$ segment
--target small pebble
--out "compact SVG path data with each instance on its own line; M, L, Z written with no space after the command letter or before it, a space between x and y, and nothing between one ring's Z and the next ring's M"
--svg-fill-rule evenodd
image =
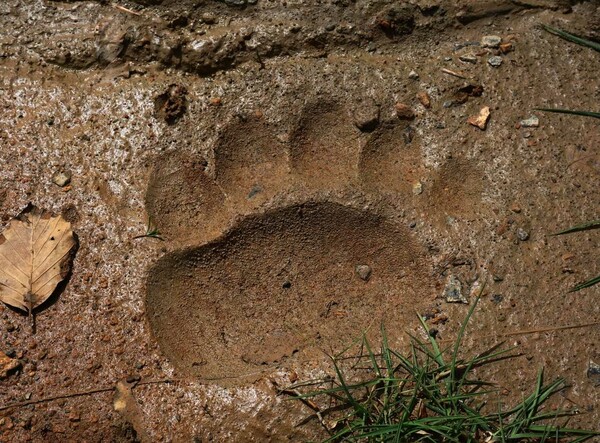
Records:
M520 121L521 128L522 127L530 128L534 127L538 127L539 125L539 118L536 116L532 116L528 118Z
M493 35L483 36L480 43L481 47L488 48L498 48L502 42L502 38L499 36Z
M417 98L420 102L425 108L430 108L431 106L431 101L430 97L426 91L421 91L417 93Z
M207 12L203 14L202 14L201 18L204 23L209 24L215 24L217 20L215 15Z
M355 268L356 274L364 281L368 281L371 275L372 271L369 265L357 265Z
M529 233L523 229L522 228L518 228L517 231L517 236L520 241L527 241L529 238Z
M249 192L247 198L250 199L251 199L262 192L262 188L258 185L254 185L250 191Z
M412 69L408 75L408 78L414 80L418 80L419 78L419 74L415 71L413 70Z
M53 183L60 187L63 187L69 184L71 180L71 174L68 172L63 172L59 171L55 173L54 173L52 177L52 179Z
M422 194L423 190L423 186L421 182L419 181L415 183L414 183L412 187L412 191L414 195L418 195Z
M459 60L469 63L476 64L478 59L477 58L474 54L467 54L459 56Z
M501 57L499 56L493 56L488 59L488 64L492 66L493 67L499 67L502 63L503 61Z
M481 109L478 115L469 117L467 121L470 124L477 127L482 130L485 130L490 117L490 108L486 106Z
M404 143L407 144L407 145L411 143L414 137L415 133L414 129L410 126L406 126L408 127L402 132Z
M588 366L587 373L587 377L593 380L597 386L600 386L600 365L596 364L594 361L590 360Z
M396 114L399 119L407 120L411 120L415 118L415 114L413 110L408 105L401 103L396 103L395 107L396 111Z
M446 285L443 292L443 295L447 302L452 303L461 303L468 304L468 300L467 300L462 293L462 285L459 279L453 275L449 275Z

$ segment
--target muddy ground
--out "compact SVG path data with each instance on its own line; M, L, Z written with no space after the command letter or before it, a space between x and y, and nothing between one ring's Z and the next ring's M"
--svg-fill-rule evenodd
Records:
M442 294L448 281L458 279L468 300L485 281L488 285L468 330L465 352L479 352L502 340L521 347L522 356L500 364L485 374L500 386L500 400L508 405L525 395L543 366L549 379L564 376L571 387L552 404L579 409L571 424L600 430L599 383L587 375L590 361L599 362L600 285L577 293L566 292L575 284L600 273L597 231L556 238L550 233L598 216L600 167L598 122L592 119L534 112L539 106L599 110L598 54L543 32L540 23L561 27L596 40L600 37L600 6L594 1L525 0L509 1L260 0L256 2L199 0L89 1L5 0L0 5L0 214L3 226L30 202L71 220L80 244L66 289L38 314L35 335L26 316L0 305L0 350L22 365L0 381L0 406L64 395L62 399L0 409L0 441L302 441L323 438L324 432L307 407L278 396L276 387L333 373L326 354L341 350L364 331L376 340L379 323L385 322L393 347L406 349L406 332L419 333L415 311L430 318L442 340L452 340L469 306L447 303ZM114 411L112 387L121 379L140 380L124 410ZM484 130L466 122L486 106L491 114ZM163 238L133 238L146 232L149 216ZM502 46L482 47L483 36L500 35ZM65 187L55 184L57 172L71 176ZM537 115L539 126L527 127L519 122Z

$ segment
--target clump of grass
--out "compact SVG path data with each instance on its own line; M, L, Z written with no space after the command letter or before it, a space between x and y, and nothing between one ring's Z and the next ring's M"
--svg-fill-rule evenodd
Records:
M149 216L146 231L146 233L133 237L133 239L148 238L154 238L159 240L164 241L164 239L161 234L158 228L155 226L150 217Z
M505 410L499 407L491 412L484 412L484 406L490 402L491 394L497 391L492 383L478 379L473 372L476 368L492 364L504 359L514 357L513 349L502 349L502 343L480 354L465 359L460 356L461 343L469 320L476 306L477 300L470 309L453 345L447 349L441 349L440 344L419 315L420 324L429 338L425 341L411 335L410 353L404 355L390 348L385 330L381 329L382 343L380 352L375 353L366 337L362 339L360 355L348 358L347 350L331 358L335 372L335 378L295 384L282 391L312 408L330 436L325 442L461 442L581 442L600 434L594 431L569 428L559 422L561 418L577 414L575 410L551 410L546 407L547 400L565 388L565 381L560 378L545 384L543 370L539 373L531 394L512 408ZM359 381L352 381L341 364L350 358L355 358L354 372L361 367L368 374ZM316 403L320 399L330 406L321 410Z

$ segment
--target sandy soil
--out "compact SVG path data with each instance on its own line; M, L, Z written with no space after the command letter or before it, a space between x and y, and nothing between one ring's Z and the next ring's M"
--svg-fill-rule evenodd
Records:
M66 289L38 314L35 335L26 316L0 305L0 351L20 361L21 368L0 381L0 441L302 441L324 437L317 420L305 420L313 411L277 395L277 386L333 373L325 354L340 350L365 330L375 338L378 324L385 321L393 346L404 349L407 331L419 331L415 312L445 314L449 320L436 326L441 340L453 338L469 306L447 303L442 294L449 278L459 278L465 296L485 281L488 287L467 333L466 350L479 352L502 340L520 347L523 356L499 364L486 375L500 386L505 404L522 398L542 366L549 378L564 376L571 386L556 403L582 411L570 424L600 430L599 387L586 373L591 360L599 363L600 286L577 293L566 293L575 284L600 273L598 231L553 238L552 232L599 217L600 133L596 120L533 112L539 106L599 110L598 54L543 32L540 23L558 26L597 40L600 36L600 6L594 1L519 0L511 1L260 0L239 6L211 0L80 1L6 0L0 6L0 214L3 226L30 202L71 220L80 244ZM112 388L126 378L136 385L124 410L114 411ZM466 122L488 106L491 116L484 131ZM148 216L165 239L133 238L146 232ZM482 37L502 36L502 48L481 47ZM72 175L68 186L56 186L52 178L57 171ZM2 406L64 395L68 398L7 408ZM525 330L577 326L576 328L511 335ZM520 121L536 115L538 127L523 127Z

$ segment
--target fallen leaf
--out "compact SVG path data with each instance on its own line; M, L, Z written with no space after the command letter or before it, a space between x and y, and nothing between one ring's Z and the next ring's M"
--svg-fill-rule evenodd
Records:
M76 240L69 223L60 216L55 216L30 204L18 217L10 221L8 228L0 236L0 301L31 314L33 310L47 300L57 286L67 275L70 269L76 245Z
M478 115L469 117L467 121L470 124L477 127L482 130L485 130L490 116L490 108L486 106L481 109Z
M4 378L8 377L9 373L13 372L15 370L21 367L19 360L15 359L9 357L0 350L0 380L4 379Z

